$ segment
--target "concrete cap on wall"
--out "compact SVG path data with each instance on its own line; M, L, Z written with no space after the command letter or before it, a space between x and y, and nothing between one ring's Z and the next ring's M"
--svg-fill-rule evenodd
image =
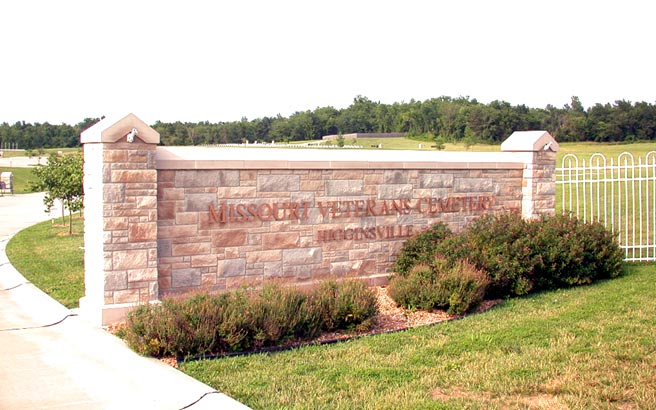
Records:
M160 134L137 117L131 113L123 117L106 117L81 133L81 143L114 143L126 138L134 128L137 132L134 138L143 141L144 143L157 144L160 142Z
M541 131L516 131L501 144L501 151L510 152L533 152L545 150L545 151L549 150L555 152L559 151L559 145L555 139L546 131L539 130Z

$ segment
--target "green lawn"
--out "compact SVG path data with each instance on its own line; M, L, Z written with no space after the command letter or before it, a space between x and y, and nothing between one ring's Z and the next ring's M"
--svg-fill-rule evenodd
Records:
M4 150L3 152L3 156L4 158L8 158L17 157L26 156L26 151L24 150L12 151L14 150Z
M43 222L21 231L12 238L7 245L6 252L13 266L28 280L65 306L71 308L77 307L79 299L84 295L84 252L81 248L83 244L83 219L74 217L73 236L68 236L68 227L56 224L61 223L61 219L56 220L54 226L51 221Z
M575 154L581 158L588 158L593 154L599 152L609 156L617 157L620 153L627 151L633 153L634 156L640 156L644 157L646 153L656 150L656 145L652 142L645 142L620 144L616 143L601 143L582 142L578 143L560 143L560 149L557 155L556 167L560 167L563 156L567 154ZM371 146L377 146L382 143L383 149L418 150L421 143L423 150L435 151L432 142L422 141L405 138L361 138L356 141L348 139L344 142L348 145L354 143L361 146L366 149L376 149ZM445 143L444 151L463 151L496 152L500 152L500 145L480 144L471 145L467 150L464 144Z
M646 154L651 151L656 151L656 144L653 142L644 142L628 144L617 144L603 143L605 144L585 142L586 143L561 143L557 158L557 167L561 166L562 157L567 154L574 154L581 159L584 158L589 159L592 154L597 153L601 153L609 157L613 157L617 160L617 156L623 152L631 152L636 158L636 163L638 156L643 157L643 162Z
M63 153L70 152L80 151L79 147L74 147L70 148L50 148L44 149L41 155L44 159L52 153L65 152ZM27 156L27 150L22 150L14 151L4 150L3 153L3 157L7 158L14 157L20 157ZM32 156L39 156L39 150L37 149L32 149Z
M286 352L182 363L181 370L255 409L352 409L437 409L542 408L546 409L585 408L608 409L656 408L656 286L656 265L632 265L627 276L590 286L544 293L524 298L507 301L493 310L456 321L397 333L364 338L334 345L306 347Z
M406 138L360 138L355 141L346 139L345 144L350 145L352 144L361 146L366 149L377 149L380 143L383 149L412 150L435 151L434 142L418 140ZM500 151L500 145L479 144L471 145L467 150L464 144L444 143L444 151Z
M32 173L32 168L0 167L0 172L12 172L14 179L14 194L21 194L33 192L30 189L30 181L36 181L36 177Z

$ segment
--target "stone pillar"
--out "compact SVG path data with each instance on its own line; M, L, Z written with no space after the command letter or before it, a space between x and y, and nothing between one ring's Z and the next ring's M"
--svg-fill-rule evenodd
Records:
M139 303L145 303L158 300L157 240L157 171L155 167L155 150L159 140L159 134L135 116L131 114L119 119L104 119L81 134L84 154L85 228L85 297L80 300L81 314L97 325L110 323L124 316L127 310Z
M525 218L536 218L542 215L555 215L555 162L556 152L550 150L534 152L532 156L532 162L528 164L524 171L522 213Z
M522 216L527 219L536 218L542 215L553 215L555 211L555 160L559 145L547 131L519 131L514 133L501 144L501 151L509 152L525 153L525 165L523 173L522 198Z

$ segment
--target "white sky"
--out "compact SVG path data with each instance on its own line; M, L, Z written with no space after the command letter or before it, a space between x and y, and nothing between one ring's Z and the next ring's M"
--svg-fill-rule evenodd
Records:
M0 2L0 123L19 121L75 124L87 117L133 113L151 125L156 121L230 121L280 115L326 106L346 108L358 94L385 103L446 96L469 96L485 103L497 99L540 109L548 104L560 107L570 102L570 96L578 95L585 106L619 100L656 102L656 35L654 22L656 3L646 0L598 1L576 0L431 0L332 0L328 1L256 0L209 1L191 0L111 0L24 0Z

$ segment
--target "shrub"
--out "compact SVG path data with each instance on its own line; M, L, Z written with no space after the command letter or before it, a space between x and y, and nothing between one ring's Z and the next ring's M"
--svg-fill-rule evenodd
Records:
M438 282L442 294L448 294L448 306L447 313L460 315L479 305L484 299L487 286L490 284L490 278L487 273L477 268L472 264L466 260L459 260L458 262L439 277Z
M308 293L291 287L285 287L278 285L265 285L262 291L252 302L253 322L255 347L274 345L295 338L306 338L316 336L321 330L321 314L310 302L311 298Z
M376 299L374 294L363 282L347 281L341 283L329 282L311 290L305 291L278 285L266 285L259 294L242 290L214 296L202 294L183 299L167 298L159 305L141 305L129 313L126 329L123 333L127 344L140 354L159 357L168 355L185 356L232 351L241 351L277 345L296 338L305 339L316 336L323 329L331 330L370 325L376 310Z
M336 328L336 321L334 317L334 310L335 300L337 293L337 283L334 281L323 281L318 287L313 294L310 302L312 305L314 310L319 314L321 326L321 329L330 331Z
M253 329L252 327L254 314L251 299L245 290L239 290L239 291L228 293L226 297L226 304L218 317L218 321L215 325L219 335L230 351L238 351L250 349L253 345Z
M175 309L179 309L183 315L177 319L176 324L188 335L186 339L178 340L174 345L180 347L174 351L168 353L183 356L190 354L201 353L206 353L225 348L225 342L219 335L215 325L220 318L227 306L228 300L227 295L222 295L218 297L211 297L206 294L198 294L186 299L177 301L173 304L168 301L165 303L171 315L180 315Z
M624 253L620 247L616 237L599 223L593 224L583 224L581 237L586 239L584 248L585 256L585 263L595 266L593 280L616 278L623 273L624 263Z
M480 303L484 299L486 287L490 284L490 278L485 272L478 269L472 264L465 260L459 260L451 266L444 260L438 259L432 267L425 265L418 265L405 276L400 275L392 278L389 288L389 293L396 303L406 308L430 309L437 308L446 309L449 314L463 314Z
M125 333L126 341L134 350L141 354L160 357L167 355L182 355L204 353L218 348L221 341L218 337L216 328L217 316L221 314L225 304L226 297L211 298L206 295L197 295L187 300L165 299L160 305L141 305L129 313Z
M339 284L333 281L329 281L322 283L317 292L314 302L319 312L322 319L322 329L329 331L336 329L344 329L360 325L365 328L372 323L368 319L372 318L376 313L377 309L376 304L376 299L374 293L368 288L364 282L355 280L349 280Z
M344 282L339 285L335 301L334 321L336 322L338 328L348 328L362 324L377 313L376 298L374 294L363 281L355 280L350 280Z
M422 264L427 265L431 263L438 247L439 243L452 234L447 225L443 223L438 223L433 225L428 229L407 240L404 244L395 262L395 272L401 275L405 275L417 265Z
M437 254L446 258L453 267L457 261L467 259L479 269L488 273L491 280L487 295L492 298L520 295L526 294L532 290L532 276L537 258L531 242L530 225L518 214L512 213L497 215L485 215L474 221L460 234L441 242L435 250Z
M156 316L153 311L158 308L151 305L141 305L131 311L128 316L126 330L122 332L127 343L132 348L138 353L144 355L157 356L161 356L166 353L161 349L158 337L159 333L153 324L152 319Z
M519 214L485 215L468 225L461 234L443 235L427 231L424 236L413 238L403 247L396 265L399 276L413 276L404 281L393 277L394 291L402 304L418 307L430 299L425 293L430 281L424 277L417 277L408 274L417 265L425 266L429 260L438 261L441 266L433 266L433 272L446 272L466 259L479 270L488 273L490 281L485 296L491 298L507 297L521 295L537 290L591 283L595 280L615 277L621 274L623 263L622 252L614 236L598 223L585 223L569 216L544 217L536 220L524 221Z
M534 222L534 240L540 260L536 267L536 289L546 289L592 283L595 279L614 278L622 273L623 254L612 234L599 223L585 223L574 217L566 216L555 216Z
M442 305L446 298L442 295L437 295L436 279L436 275L432 267L421 264L416 266L405 275L398 275L391 278L388 289L389 296L399 305L409 309L421 309L428 310L436 307Z

